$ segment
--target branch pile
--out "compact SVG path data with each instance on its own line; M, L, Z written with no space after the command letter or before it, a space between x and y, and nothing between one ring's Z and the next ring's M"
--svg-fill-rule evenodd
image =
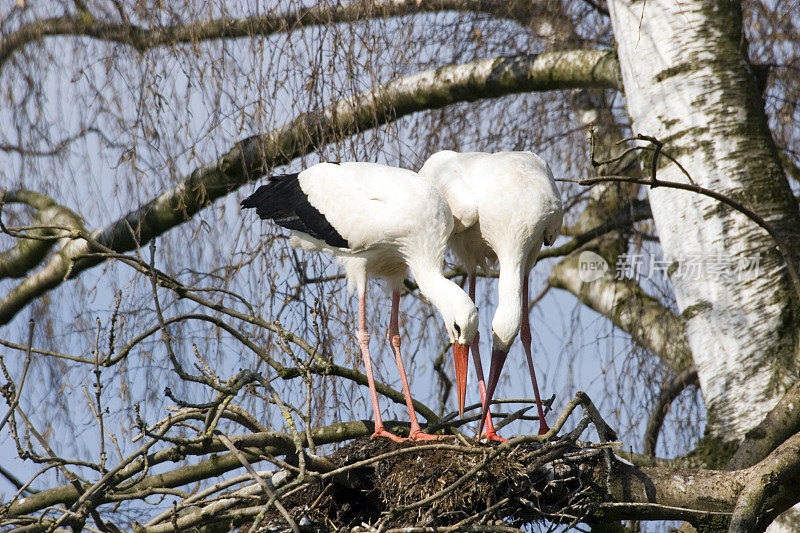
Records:
M335 481L316 480L305 490L283 502L296 521L321 530L336 530L356 528L365 522L391 528L408 526L421 527L460 527L477 523L492 523L507 517L507 524L518 526L546 517L579 518L560 514L564 508L589 503L588 491L581 488L581 472L599 467L603 447L577 441L570 435L546 444L524 441L498 452L498 447L488 444L473 446L397 444L389 440L364 438L356 440L329 457L342 473ZM276 512L272 525L285 528Z

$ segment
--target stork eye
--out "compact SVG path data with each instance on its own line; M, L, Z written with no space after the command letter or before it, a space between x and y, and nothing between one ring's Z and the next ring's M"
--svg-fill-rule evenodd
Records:
M456 333L456 334L460 336L461 334L461 329L457 323L454 323L454 326L453 326Z

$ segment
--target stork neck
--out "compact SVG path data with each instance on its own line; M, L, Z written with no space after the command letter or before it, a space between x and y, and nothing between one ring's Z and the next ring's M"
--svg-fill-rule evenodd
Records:
M522 295L524 270L520 262L505 263L500 261L500 273L498 283L498 306L492 322L494 348L508 350L520 329L522 317Z
M421 293L441 312L449 306L454 290L463 292L456 284L444 277L442 267L433 267L429 265L426 267L421 267L414 265L410 265L410 269L413 276L419 287Z
M472 300L461 287L444 277L442 270L441 263L430 268L421 269L412 262L409 266L419 286L421 292L437 309L443 320L451 341L466 346L471 345L478 328L478 312Z

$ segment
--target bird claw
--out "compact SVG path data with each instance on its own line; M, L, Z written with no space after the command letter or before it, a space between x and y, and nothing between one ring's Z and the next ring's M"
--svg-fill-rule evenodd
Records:
M447 436L439 435L433 435L425 433L420 429L416 429L410 433L409 439L415 441L427 441L440 440L445 438Z
M371 438L381 437L385 437L390 439L395 442L400 443L404 442L409 439L402 438L382 428L378 429L376 431L372 434Z
M542 422L539 429L538 433L539 435L543 435L550 431L550 429L546 423Z
M485 432L484 439L488 441L502 442L506 442L508 439L502 437L498 435L493 431L489 432Z

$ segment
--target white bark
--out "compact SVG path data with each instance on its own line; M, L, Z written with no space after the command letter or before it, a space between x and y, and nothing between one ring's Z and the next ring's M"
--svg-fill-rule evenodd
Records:
M699 1L692 2L608 0L633 131L657 137L664 142L666 150L677 157L698 185L722 192L749 205L785 235L796 258L800 221L767 128L761 99L747 61L746 43L741 35L741 12L737 2ZM739 438L763 418L784 392L797 367L797 300L791 289L785 265L768 235L745 217L703 196L659 187L648 192L665 258L673 262L670 274L694 359L709 415L708 433L726 440ZM714 266L733 265L760 256L760 275L745 281L709 273L697 277L680 270L697 257ZM657 176L666 180L687 181L677 167L662 161Z

